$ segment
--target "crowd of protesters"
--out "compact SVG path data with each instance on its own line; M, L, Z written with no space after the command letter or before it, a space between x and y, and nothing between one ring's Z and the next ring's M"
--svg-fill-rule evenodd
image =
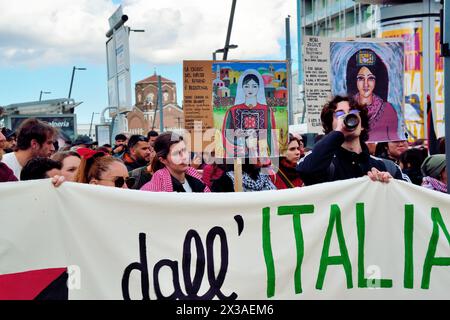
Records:
M146 136L117 134L113 146L107 144L100 146L85 135L78 136L74 141L60 148L55 143L57 132L52 126L33 118L25 120L15 132L3 127L0 133L0 182L51 178L56 187L65 181L155 192L234 192L236 179L235 166L225 159L215 158L214 152L205 156L190 153L182 136L171 132L159 134L152 130ZM360 177L367 175L372 180L386 183L393 178L441 192L447 192L447 174L444 149L441 154L429 155L423 139L410 144L407 140L372 143L367 143L370 130L367 108L346 97L335 96L322 108L321 117L324 134L317 137L312 149L305 149L305 136L289 134L287 150L284 156L276 159L242 159L242 190L246 192L295 188L321 183ZM343 120L349 113L358 119L357 126L350 128Z

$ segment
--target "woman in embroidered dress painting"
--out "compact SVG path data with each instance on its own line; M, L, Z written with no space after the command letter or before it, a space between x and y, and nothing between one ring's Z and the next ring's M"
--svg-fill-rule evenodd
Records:
M265 95L263 78L256 69L247 69L240 77L238 81L235 103L225 114L222 131L223 146L228 157L254 158L273 154L277 154L276 134L272 130L276 129L274 113L271 108L267 105Z

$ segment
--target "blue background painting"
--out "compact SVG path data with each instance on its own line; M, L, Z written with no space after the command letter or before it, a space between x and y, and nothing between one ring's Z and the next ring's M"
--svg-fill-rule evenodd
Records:
M330 55L331 85L332 95L347 95L346 75L347 63L351 56L357 51L361 49L371 49L382 59L385 64L388 71L389 80L387 101L393 106L397 113L399 121L398 130L398 135L404 138L404 118L403 114L404 82L404 46L402 42L367 42L348 41L344 42L330 42Z

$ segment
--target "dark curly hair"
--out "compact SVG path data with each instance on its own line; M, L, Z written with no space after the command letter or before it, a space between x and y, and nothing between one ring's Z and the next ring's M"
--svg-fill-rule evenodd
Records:
M322 110L321 115L321 120L325 135L333 131L333 121L334 113L337 108L338 103L345 101L349 103L350 110L359 110L359 114L361 119L361 125L364 130L361 132L360 139L363 142L367 141L369 137L369 129L370 131L369 123L369 119L368 112L366 107L359 104L353 99L345 96L341 96L337 95L332 100L325 104Z

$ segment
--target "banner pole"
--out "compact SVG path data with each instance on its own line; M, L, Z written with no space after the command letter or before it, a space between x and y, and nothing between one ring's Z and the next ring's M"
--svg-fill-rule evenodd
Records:
M441 0L442 7L440 16L441 22L440 20L441 44L441 55L444 59L444 87L445 129L445 144L446 164L446 168L449 168L450 162L449 154L450 146L450 87L450 19L449 15L450 13L450 0ZM447 179L447 193L450 193L450 181Z
M242 159L240 158L235 158L234 161L234 178L235 176L234 184L235 192L241 192L243 191L242 182Z

